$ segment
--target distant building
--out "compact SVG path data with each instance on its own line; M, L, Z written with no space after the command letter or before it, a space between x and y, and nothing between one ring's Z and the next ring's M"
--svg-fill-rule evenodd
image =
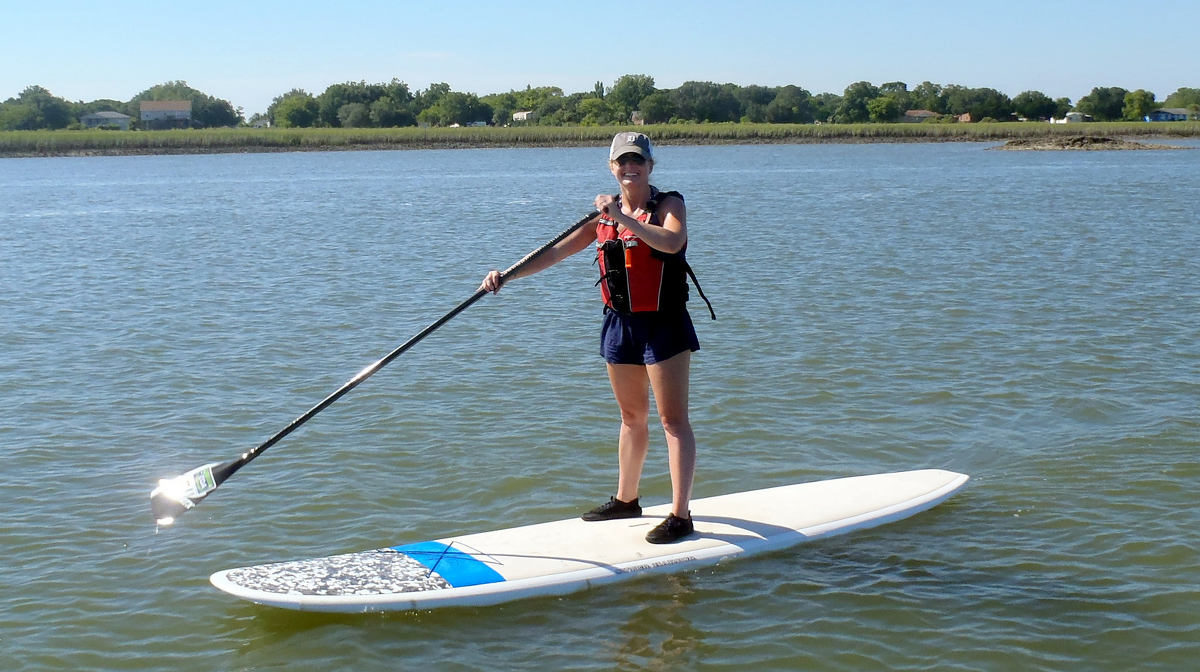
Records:
M1153 122L1184 121L1188 120L1189 112L1186 108L1160 108L1150 113L1145 119L1146 121Z
M514 122L526 122L534 120L534 111L519 111L512 114L512 118Z
M115 127L121 130L129 130L131 116L120 113L111 111L104 111L83 115L80 119L81 125L86 128Z
M144 128L160 129L165 128L187 128L191 125L192 113L192 102L186 101L140 101L140 119Z
M1049 123L1056 124L1079 123L1092 121L1092 116L1084 114L1080 112L1069 112L1061 119L1051 118Z
M914 110L906 110L903 117L903 122L914 123L918 123L930 119L938 118L940 115L937 113L932 111L921 109Z

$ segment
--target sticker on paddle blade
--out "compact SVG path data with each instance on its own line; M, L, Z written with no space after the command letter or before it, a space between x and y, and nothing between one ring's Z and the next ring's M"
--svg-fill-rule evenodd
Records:
M158 525L170 526L180 514L195 507L196 503L217 487L213 469L218 463L211 463L171 479L161 479L157 487L151 492L151 508Z
M191 478L191 484L187 491L188 498L202 496L217 487L217 485L212 470L216 463L210 463L199 468L188 474Z

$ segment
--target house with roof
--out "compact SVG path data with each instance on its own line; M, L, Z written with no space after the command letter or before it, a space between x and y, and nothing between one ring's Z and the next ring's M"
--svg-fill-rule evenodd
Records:
M1093 121L1093 117L1084 113L1072 111L1073 112L1067 112L1062 119L1058 119L1051 117L1049 123L1054 124L1080 123Z
M1185 108L1161 108L1153 111L1145 117L1145 121L1152 122L1181 121L1187 121L1189 117L1189 111Z
M103 111L80 116L80 124L85 128L96 128L113 127L123 130L129 130L130 122L132 118L128 115L112 111Z
M152 129L177 128L187 128L191 125L192 113L192 101L153 101L145 100L140 102L140 119L143 128Z
M917 123L925 121L929 119L935 119L941 116L937 113L929 110L921 109L916 109L914 110L908 110L904 112L903 121L909 123Z

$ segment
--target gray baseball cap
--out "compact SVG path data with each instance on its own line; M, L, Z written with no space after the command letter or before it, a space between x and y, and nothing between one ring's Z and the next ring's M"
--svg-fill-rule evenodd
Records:
M620 132L614 136L610 149L610 161L614 161L622 155L629 153L637 154L648 160L653 160L651 142L645 134L638 132Z

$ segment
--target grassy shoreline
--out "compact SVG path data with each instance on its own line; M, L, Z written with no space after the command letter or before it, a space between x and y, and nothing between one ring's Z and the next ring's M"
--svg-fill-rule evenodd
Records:
M0 157L98 156L159 154L459 148L590 146L607 144L615 132L629 127L530 127L499 128L285 129L234 128L164 131L123 131L105 130L0 132ZM1017 123L962 124L707 124L655 125L642 128L659 144L768 144L900 142L997 142L1015 139L1076 137L1085 135L1129 138L1162 137L1200 137L1200 122L1111 122L1075 124Z

